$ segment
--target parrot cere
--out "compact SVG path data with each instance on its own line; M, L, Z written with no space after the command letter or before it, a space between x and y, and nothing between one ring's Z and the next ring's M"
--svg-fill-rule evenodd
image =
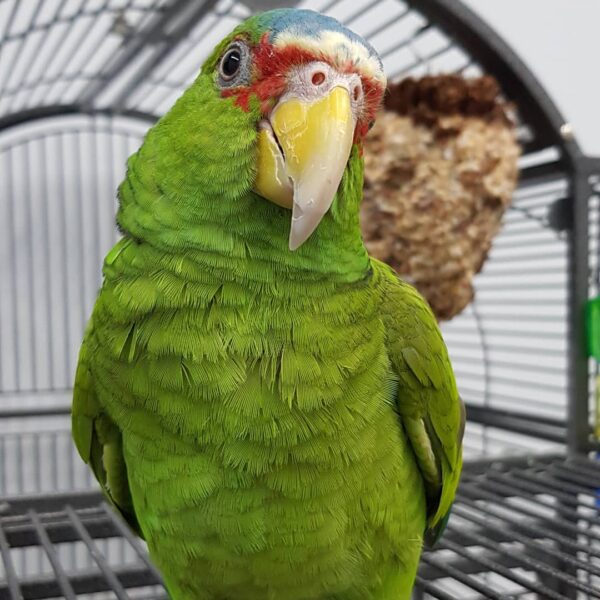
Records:
M361 239L359 212L363 184L362 143L380 105L386 83L379 57L366 42L333 19L310 11L281 9L254 16L235 29L208 57L197 79L147 135L140 149L129 159L126 177L120 187L117 221L123 237L104 259L104 281L85 334L75 379L72 422L75 444L113 506L145 541L173 600L408 600L424 543L434 543L445 527L460 476L464 415L447 352L434 316L422 297L383 263L370 258Z
M500 229L503 214L510 205L517 181L520 150L510 106L501 98L498 83L490 76L466 80L456 74L403 80L400 84L390 84L385 99L385 107L365 141L365 192L362 207L362 226L366 247L373 256L391 265L402 278L412 283L427 299L438 319L447 320L459 314L473 299L473 277L483 267L494 237Z

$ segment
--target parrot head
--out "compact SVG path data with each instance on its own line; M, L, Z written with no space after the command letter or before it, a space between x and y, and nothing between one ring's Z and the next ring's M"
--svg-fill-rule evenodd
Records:
M358 146L374 120L386 83L381 62L375 50L365 41L332 18L308 10L279 9L257 15L244 22L222 41L205 63L202 70L203 85L209 84L231 117L242 112L246 117L245 126L253 129L255 155L250 189L264 201L276 204L290 211L289 249L295 250L309 238L331 207L349 162L354 145ZM231 155L236 155L236 148L230 148Z

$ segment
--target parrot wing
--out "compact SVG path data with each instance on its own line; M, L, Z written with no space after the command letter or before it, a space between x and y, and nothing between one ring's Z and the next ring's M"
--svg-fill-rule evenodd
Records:
M431 546L438 540L445 528L458 484L462 465L462 440L465 422L465 409L458 392L447 350L434 316L427 303L413 287L401 281L393 274L394 280L388 287L384 304L387 347L394 371L398 379L397 410L411 445L424 481L428 505L428 516L425 542Z
M90 353L89 340L93 325L89 324L81 349L75 378L72 411L72 433L75 444L82 458L91 468L104 493L113 506L139 536L143 537L135 512L129 487L127 470L122 451L122 439L121 432L102 408L96 393L93 376L89 366Z

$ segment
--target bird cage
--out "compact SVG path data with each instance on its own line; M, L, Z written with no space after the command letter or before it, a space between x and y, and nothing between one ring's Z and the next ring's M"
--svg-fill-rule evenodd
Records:
M146 131L193 80L207 54L224 35L254 11L275 6L278 2L219 0L0 0L0 471L0 598L167 598L143 546L105 504L94 481L73 448L69 428L71 388L78 349L100 282L102 258L118 238L114 223L116 187L124 176L126 158L138 148ZM586 354L584 306L597 291L598 196L600 192L600 160L583 156L571 130L539 83L494 31L457 0L307 0L298 5L330 14L370 41L379 52L391 81L431 74L493 75L518 111L518 136L523 149L518 190L482 272L475 279L476 296L465 312L442 326L468 413L464 475L449 527L439 546L424 554L414 597L469 600L483 598L600 598L600 516L597 511L600 468L590 456L595 447L591 434L592 369Z

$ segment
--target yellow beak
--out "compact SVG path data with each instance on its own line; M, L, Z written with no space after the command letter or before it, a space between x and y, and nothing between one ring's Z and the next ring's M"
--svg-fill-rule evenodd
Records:
M279 205L292 209L292 222L289 240L290 249L295 250L308 239L330 207L339 186L351 152L356 122L348 90L341 86L332 88L328 94L311 102L295 97L284 98L275 108L271 116L270 123L262 122L259 129L257 177L254 189L257 193Z

